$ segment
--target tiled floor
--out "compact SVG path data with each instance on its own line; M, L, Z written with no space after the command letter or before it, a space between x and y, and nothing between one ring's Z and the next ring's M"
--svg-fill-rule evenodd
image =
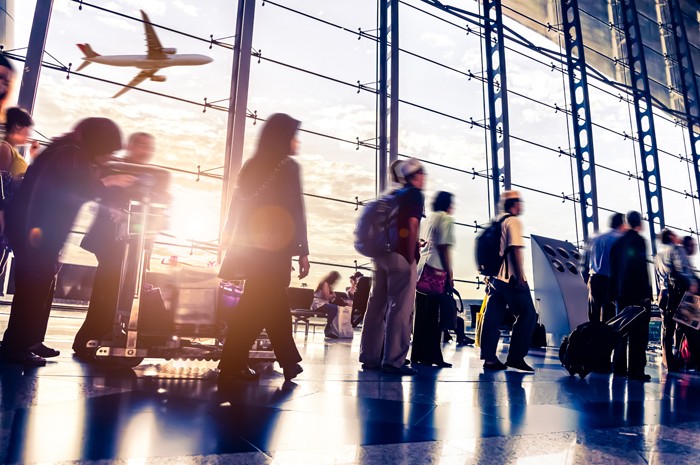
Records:
M14 366L0 366L0 447L3 463L188 464L506 464L529 465L566 464L700 464L700 377L694 374L666 375L652 354L647 371L654 379L646 384L593 374L584 380L572 378L560 367L555 350L532 352L528 360L537 369L534 375L510 371L484 374L475 348L444 346L445 359L454 363L454 369L421 368L414 379L361 371L358 360L359 333L353 341L326 341L320 332L305 339L301 329L297 335L305 370L294 383L285 383L279 368L270 365L258 383L239 383L224 391L217 391L212 362L170 362L150 358L135 370L88 365L72 360L69 343L83 316L79 312L55 311L50 323L47 345L59 348L63 354L43 368L27 370ZM0 328L4 328L9 307L1 307Z

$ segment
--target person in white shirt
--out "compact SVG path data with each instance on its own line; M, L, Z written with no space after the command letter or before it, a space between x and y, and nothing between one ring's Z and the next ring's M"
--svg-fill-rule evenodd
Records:
M500 252L503 259L498 275L490 278L487 290L489 296L484 315L481 334L481 358L484 362L484 370L502 370L509 367L528 372L535 371L523 360L528 352L537 319L536 313L523 267L523 249L525 245L522 236L522 224L519 218L523 211L523 207L520 195L517 191L504 191L501 195L501 214L499 219L504 218L501 223L501 239ZM495 354L500 336L499 327L507 307L512 311L516 318L511 334L510 345L506 363L502 363Z

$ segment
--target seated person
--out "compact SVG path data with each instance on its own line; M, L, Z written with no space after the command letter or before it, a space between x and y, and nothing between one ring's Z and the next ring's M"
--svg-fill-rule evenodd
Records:
M363 275L361 272L357 271L357 272L350 276L350 286L346 288L346 292L350 301L354 300L354 296L357 289L357 287L359 280Z
M311 310L320 311L326 314L327 322L325 329L325 336L331 338L337 338L337 335L333 333L331 324L335 318L338 312L338 307L335 294L332 290L333 285L340 279L340 274L336 271L332 271L320 281L314 293L314 298L311 306Z

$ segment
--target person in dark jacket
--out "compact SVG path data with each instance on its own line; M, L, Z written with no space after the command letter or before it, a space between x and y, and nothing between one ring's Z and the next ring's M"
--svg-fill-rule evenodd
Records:
M72 348L79 358L91 360L95 349L87 349L86 345L92 339L110 338L114 317L118 302L120 308L131 309L137 278L138 256L136 245L133 240L125 259L128 240L117 238L119 225L125 220L123 211L128 208L130 199L134 194L123 188L108 188L101 200L96 217L90 229L84 237L81 243L82 248L95 254L98 261L87 313L83 324L75 336ZM155 151L155 141L153 135L138 131L129 137L124 158L117 161L140 165L150 163ZM122 274L123 264L126 271Z
M121 147L121 134L117 125L107 118L87 118L76 125L73 131L53 141L29 168L20 187L6 212L8 228L6 232L15 255L15 291L9 320L0 351L0 362L42 366L46 363L45 357L58 356L59 352L43 345L60 262L60 253L81 207L86 202L100 196L106 186L127 186L133 182L133 177L126 175L114 175L99 179L95 168Z
M611 250L611 273L610 286L611 294L615 299L618 314L629 306L643 306L649 310L652 295L652 291L647 261L647 248L646 241L639 233L642 228L642 221L641 214L635 211L631 211L626 214L626 219L629 229L623 236L616 241ZM618 344L613 357L614 373L616 377L626 377L631 380L648 381L652 378L644 372L646 364L646 351L647 347L650 316L650 311L646 311L639 321L634 322L628 336ZM629 361L627 354L627 345L629 345Z
M219 275L224 280L245 279L244 292L230 322L219 366L219 382L257 379L260 374L247 366L249 349L264 328L268 334L278 362L282 368L286 380L291 380L303 371L299 363L302 359L293 339L291 316L286 293L291 277L292 257L299 256L299 279L306 277L309 271L307 230L302 192L300 166L290 157L297 153L298 142L296 136L300 122L285 114L273 114L262 128L257 148L253 157L245 163L239 174L222 240L226 247L226 254Z

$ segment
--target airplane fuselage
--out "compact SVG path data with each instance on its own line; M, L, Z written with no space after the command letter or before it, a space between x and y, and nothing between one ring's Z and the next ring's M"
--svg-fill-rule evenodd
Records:
M158 69L175 66L184 66L203 65L212 62L212 58L204 55L194 54L177 54L168 56L164 59L149 59L143 55L116 55L104 56L100 55L93 57L85 57L84 60L90 62L113 66L134 67L145 70Z

